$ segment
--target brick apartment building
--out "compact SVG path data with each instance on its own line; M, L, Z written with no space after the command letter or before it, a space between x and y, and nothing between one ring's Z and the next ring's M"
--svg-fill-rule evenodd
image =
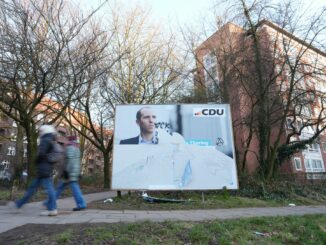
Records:
M15 160L16 152L16 142L15 138L16 132L16 125L11 119L4 115L0 113L0 179L5 179L9 180L11 177L11 170L10 172L11 165L16 159ZM26 152L24 149L24 166L26 163Z
M259 39L260 50L263 63L263 71L266 81L276 81L269 88L273 91L266 100L280 103L271 114L270 120L275 120L276 122L271 130L270 143L279 140L281 144L287 142L299 142L312 136L316 130L326 126L326 53L316 48L269 21L263 19L256 27L256 35ZM245 169L249 172L253 172L259 164L258 155L259 144L254 132L250 131L244 122L248 122L254 94L257 84L248 82L244 85L243 81L250 81L256 71L253 62L255 58L252 51L253 37L250 32L232 23L227 23L200 45L196 50L196 61L197 71L195 81L196 88L206 93L207 98L211 98L218 93L220 101L231 104L238 168L240 168L244 159L247 163ZM306 149L298 151L289 159L283 160L280 169L282 173L291 173L309 179L325 178L326 160L326 129L311 143L306 145ZM287 113L283 121L276 121L277 115L283 115L279 110L289 105ZM249 133L253 135L249 144L246 145ZM291 88L294 95L288 96ZM292 98L294 103L287 103ZM291 70L294 66L296 70ZM212 99L211 102L217 102Z

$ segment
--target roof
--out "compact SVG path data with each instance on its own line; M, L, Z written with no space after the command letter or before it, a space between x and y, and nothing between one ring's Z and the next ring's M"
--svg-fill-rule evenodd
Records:
M262 19L256 26L256 27L260 27L261 26L266 25L283 34L293 40L305 46L319 54L325 57L326 57L326 52L323 51L317 48L301 39L287 31L285 29L270 21L265 19ZM202 48L202 46L220 32L228 28L238 31L243 30L244 32L244 29L237 25L231 22L228 22L220 28L213 34L203 42L200 46L196 48L196 52L197 51Z
M291 39L305 46L319 54L325 57L326 57L326 52L323 51L315 47L299 38L287 31L283 28L272 22L265 19L264 19L257 24L257 27L264 26L262 25L266 25L285 35Z

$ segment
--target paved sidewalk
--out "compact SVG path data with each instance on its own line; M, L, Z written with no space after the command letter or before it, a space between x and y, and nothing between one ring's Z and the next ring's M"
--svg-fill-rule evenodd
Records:
M75 204L72 198L58 199L58 207L59 215L54 217L48 217L40 216L41 209L41 202L30 203L24 206L19 213L15 213L15 210L11 210L6 206L0 206L0 233L28 223L41 224L57 224L80 223L94 223L101 222L105 223L128 222L132 222L149 220L158 222L168 220L191 221L196 221L220 219L232 219L244 217L273 216L299 215L310 214L326 214L326 206L306 206L284 207L262 208L244 208L222 209L194 210L162 211L147 211L125 210L118 211L116 210L102 210L88 209L78 212L71 211ZM108 198L117 195L114 190L109 192L96 193L84 195L87 202Z

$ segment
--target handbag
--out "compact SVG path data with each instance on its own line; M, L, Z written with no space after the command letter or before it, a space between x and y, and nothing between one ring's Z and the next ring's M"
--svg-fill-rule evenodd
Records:
M46 154L47 161L53 164L57 163L62 160L64 156L64 152L62 147L55 141L54 141L50 144L52 144L52 150Z

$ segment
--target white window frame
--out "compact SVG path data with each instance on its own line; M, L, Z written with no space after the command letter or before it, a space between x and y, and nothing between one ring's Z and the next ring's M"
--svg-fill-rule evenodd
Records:
M17 136L16 132L11 132L10 139L10 140L15 142L17 140Z
M298 141L297 140L296 136L292 135L294 136L291 136L289 141L292 142Z
M323 165L323 160L320 158L305 158L305 168L307 173L321 172L325 172L324 163ZM317 163L319 165L320 163L320 166L317 167Z
M23 157L27 157L27 149L24 149Z
M10 146L8 147L8 151L7 155L11 156L15 156L16 154L16 148L14 146Z
M210 52L203 57L203 62L205 70L204 69L205 79L205 83L208 84L210 83L218 80L217 60L216 54L214 52ZM213 74L214 73L216 74Z
M45 119L45 115L43 113L39 113L38 115L37 113L37 121L40 121Z
M286 121L286 125L287 129L292 129L291 124L293 120L291 118L287 118Z
M311 117L312 113L312 110L309 104L308 105L304 105L302 108L302 115L306 116L307 117Z
M8 170L10 165L10 162L7 160L3 160L0 164L2 167L3 171Z
M314 153L319 153L320 151L320 145L317 143L311 143L313 144L308 144L307 146L307 150L306 148L305 152Z
M299 157L294 157L293 161L295 169L295 170L300 171L302 170L302 165L301 158ZM300 166L297 165L298 163L299 165Z
M297 126L297 130L299 130L303 127L303 123L301 119L297 119L296 126Z

